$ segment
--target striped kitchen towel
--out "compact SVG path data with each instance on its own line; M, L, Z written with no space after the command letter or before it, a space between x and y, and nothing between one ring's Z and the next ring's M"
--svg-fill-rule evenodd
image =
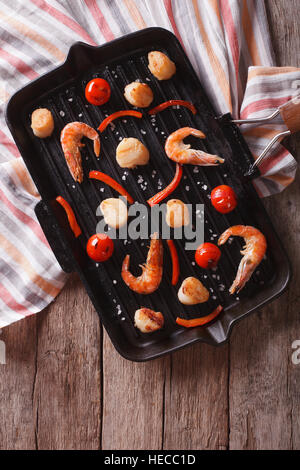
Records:
M4 121L4 110L7 100L16 90L63 61L72 43L79 40L95 45L101 44L138 29L153 26L161 26L174 32L184 47L217 112L221 114L231 111L234 116L250 117L267 115L296 94L300 81L300 70L293 68L275 68L264 1L260 0L26 0L0 0L0 161L1 165L0 180L0 264L0 328L41 310L54 299L64 284L66 277L56 262L34 215L34 208L39 196L26 170ZM296 167L293 157L283 147L279 146L273 152L273 156L263 165L263 176L256 181L257 190L263 197L283 190L294 178ZM245 136L256 157L271 137L284 126L280 121L261 128L245 127Z

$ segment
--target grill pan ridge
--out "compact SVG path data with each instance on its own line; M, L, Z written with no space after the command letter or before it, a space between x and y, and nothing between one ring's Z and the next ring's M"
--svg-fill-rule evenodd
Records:
M289 261L265 210L250 181L242 177L254 160L238 128L230 122L230 115L217 118L197 77L177 38L170 32L161 28L148 28L98 47L76 42L71 48L65 63L21 89L9 101L6 112L7 123L24 160L42 197L36 208L37 217L60 264L66 272L77 271L112 341L119 353L128 359L138 361L153 359L199 341L218 346L227 341L234 323L282 293L290 278ZM165 138L178 127L191 126L202 130L208 137L203 141L197 141L197 147L225 157L225 164L218 167L202 167L184 166L182 183L171 196L192 204L205 203L205 241L217 242L218 236L231 225L240 224L254 225L266 235L268 245L267 256L239 296L230 296L228 290L234 278L241 255L242 239L236 239L222 247L222 257L218 268L213 272L201 270L194 262L194 251L184 251L184 241L176 240L180 260L181 274L179 284L187 276L197 276L211 292L210 300L201 306L191 307L183 306L177 299L177 289L171 285L171 262L167 247L164 242L164 277L159 289L151 296L141 296L128 289L121 279L121 265L126 253L130 253L132 269L145 261L148 240L127 241L119 240L115 242L115 253L109 262L97 265L88 258L85 251L86 241L95 231L97 221L96 210L102 199L115 196L115 192L103 184L88 179L89 170L97 169L107 173L121 183L138 202L146 204L147 199L169 183L175 173L175 164L166 157L164 147ZM80 120L96 128L105 116L117 110L130 108L123 96L124 85L137 79L147 82L154 92L153 106L169 99L183 99L195 103L198 113L194 116L184 108L167 110L151 118L145 111L141 120L133 118L119 119L101 135L101 152L99 160L94 155L89 141L82 151L84 178L82 185L74 183L65 162L59 141L60 131L67 122ZM123 137L135 137L142 141L150 151L150 162L147 166L133 170L120 169L115 161L115 148ZM160 82L153 77L147 67L147 53L152 50L162 50L176 63L177 73L171 80ZM141 334L133 325L134 311L142 306L162 311L165 318L165 327L152 335ZM228 184L234 188L238 196L238 208L230 214L221 215L212 208L209 198L211 190L219 184ZM46 107L53 113L55 124L54 135L45 140L34 137L30 127L30 116L35 107ZM100 107L88 104L84 98L84 89L87 82L94 77L104 77L110 84L112 91L110 102ZM209 314L218 304L224 305L224 311L218 319L205 328L183 329L175 324L176 315L190 318ZM74 239L62 210L54 200L58 194L70 202L83 232L79 239Z

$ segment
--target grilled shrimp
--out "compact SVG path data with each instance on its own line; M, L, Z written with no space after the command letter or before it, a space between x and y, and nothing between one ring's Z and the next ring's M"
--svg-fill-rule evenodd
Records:
M184 127L179 129L171 134L168 138L165 145L165 150L168 157L172 160L178 163L183 164L190 164L204 166L215 166L221 163L224 163L224 159L221 158L216 155L209 154L201 150L191 149L191 145L183 143L183 139L191 135L203 139L206 137L202 131L188 127Z
M221 235L218 241L218 245L222 245L232 236L236 236L243 237L246 243L241 254L244 255L240 263L235 280L229 290L230 293L240 292L252 275L256 268L262 260L265 254L267 247L266 239L262 233L257 229L250 226L237 225L229 228Z
M140 294L152 294L159 286L162 278L163 268L163 247L162 242L159 238L158 233L154 233L152 237L150 246L147 257L146 264L141 266L143 273L138 277L136 277L129 271L130 255L127 254L123 262L121 275L127 286L134 291Z
M94 151L96 156L98 157L100 152L100 139L98 134L93 128L86 124L81 122L71 122L66 125L62 130L60 140L67 164L72 175L75 181L82 182L83 178L82 160L79 148L85 146L81 142L82 137L86 137L94 141Z

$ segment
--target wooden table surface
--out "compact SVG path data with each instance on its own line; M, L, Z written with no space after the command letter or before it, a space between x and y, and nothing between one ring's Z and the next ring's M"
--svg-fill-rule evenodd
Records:
M245 320L235 327L229 344L218 349L200 344L156 361L139 364L128 362L118 355L99 323L98 318L78 278L74 274L55 303L38 315L4 329L1 338L5 341L7 350L7 365L0 365L0 449L266 449L300 449L300 365L292 365L292 342L300 338L300 183L299 172L295 183L283 193L272 197L264 201L292 261L294 276L288 291L278 300ZM299 0L267 0L267 4L275 51L278 65L300 66L300 19ZM288 142L295 156L299 158L299 138L294 137Z

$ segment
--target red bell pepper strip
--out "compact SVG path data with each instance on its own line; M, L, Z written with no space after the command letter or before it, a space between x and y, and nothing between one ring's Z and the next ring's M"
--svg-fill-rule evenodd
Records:
M178 105L188 108L194 115L198 112L197 111L195 107L192 103L182 100L171 100L164 102L148 111L148 114L153 115L154 115L163 110L171 106Z
M74 234L76 238L79 237L82 232L80 227L77 222L74 212L70 205L62 196L57 196L56 200L64 209L66 213L70 227Z
M204 317L196 318L190 320L184 319L177 317L176 322L178 325L183 326L188 328L193 327L202 326L210 322L218 316L223 309L223 308L220 304L212 313Z
M132 116L138 118L142 118L142 113L138 111L132 110L122 110L114 113L104 119L99 126L98 129L102 133L110 123L117 118L125 116Z
M172 261L172 285L176 285L178 281L180 273L179 260L177 250L175 244L173 240L167 240L167 242L171 257Z
M134 203L134 200L126 190L118 183L111 177L108 175L99 171L93 170L95 171L90 171L89 176L89 178L94 179L96 179L105 183L111 187L124 197L126 197L129 203L132 204Z
M176 170L175 175L173 179L169 185L164 189L152 197L147 201L148 203L151 207L159 203L171 194L178 186L181 180L183 171L182 168L181 164L176 163Z

